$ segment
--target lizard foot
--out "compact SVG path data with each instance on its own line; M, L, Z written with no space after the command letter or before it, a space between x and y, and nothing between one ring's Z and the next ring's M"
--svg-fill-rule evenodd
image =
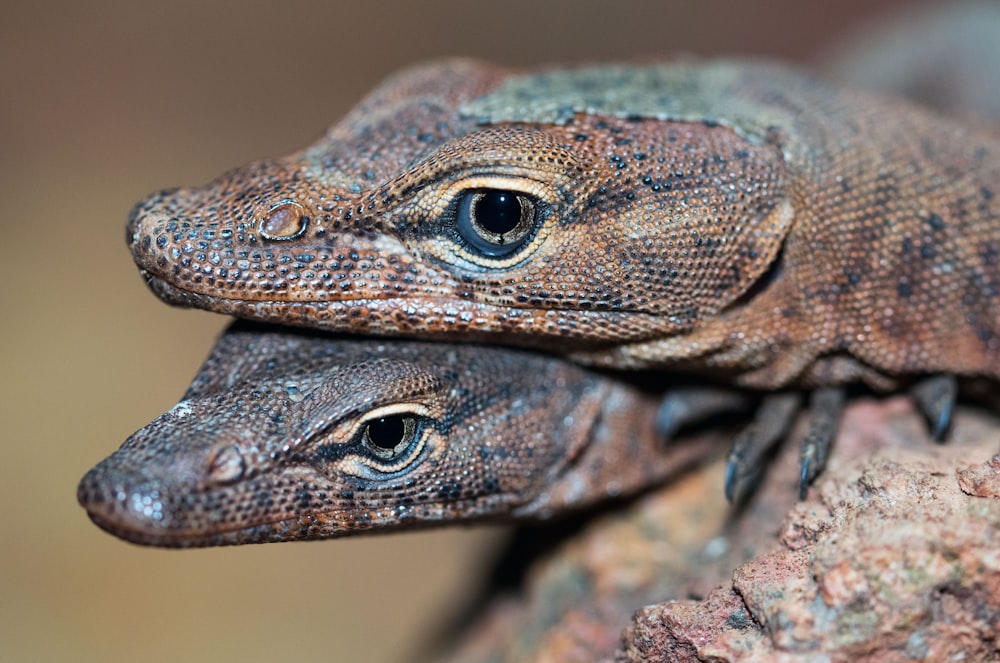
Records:
M932 436L938 441L942 441L950 426L955 403L957 396L957 379L952 375L946 375L942 374L929 377L918 382L911 388L911 395L919 408L926 418Z
M846 396L844 387L827 387L817 389L811 393L808 418L808 430L801 443L799 497L804 500L808 487L825 466L829 451L838 430L840 416L842 412Z
M799 400L791 394L779 393L765 398L752 424L739 434L734 441L726 470L725 495L730 502L738 502L748 494L758 478L762 456L785 435L798 410ZM838 431L840 418L846 398L846 390L842 387L827 387L814 390L810 398L808 414L808 429L801 443L799 493L800 499L804 498L809 485L824 469L830 449ZM911 389L911 395L926 419L932 436L937 440L942 440L950 427L957 394L957 379L951 375L935 375L916 383Z
M736 436L728 461L725 480L725 497L731 502L735 502L747 495L756 483L762 466L761 459L774 444L784 438L800 406L800 394L793 392L783 392L768 395L764 398L753 422Z
M682 429L693 424L701 423L720 414L745 410L753 401L747 394L733 389L706 387L692 387L671 391L663 399L657 412L657 431L664 440L671 440Z

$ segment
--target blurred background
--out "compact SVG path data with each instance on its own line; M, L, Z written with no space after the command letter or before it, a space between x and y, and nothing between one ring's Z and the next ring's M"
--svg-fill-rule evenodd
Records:
M654 53L755 53L809 63L861 23L914 2L849 0L834 3L770 2L624 2L512 0L488 3L437 1L407 3L219 0L50 2L7 0L0 9L0 265L0 367L0 661L252 661L293 657L301 661L406 661L418 656L478 584L505 532L499 527L332 541L179 552L139 548L116 540L94 527L74 500L77 480L130 434L176 402L226 320L211 314L169 308L154 298L139 279L124 245L124 221L131 205L154 188L199 183L248 160L282 154L309 142L391 71L421 59L461 54L517 65L564 59L601 59Z

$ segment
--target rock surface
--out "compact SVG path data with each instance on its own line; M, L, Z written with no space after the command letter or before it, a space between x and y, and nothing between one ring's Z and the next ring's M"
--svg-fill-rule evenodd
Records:
M794 438L782 450L757 496L736 514L722 498L722 459L621 509L599 517L532 563L518 597L495 600L466 633L463 645L448 661L823 661L1000 660L1000 421L974 410L959 411L950 443L938 446L927 438L922 421L903 398L880 402L864 400L849 408L829 466L802 502L796 502L797 451Z

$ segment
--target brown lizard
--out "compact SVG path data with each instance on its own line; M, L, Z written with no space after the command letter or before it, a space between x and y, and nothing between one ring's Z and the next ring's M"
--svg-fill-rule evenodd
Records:
M151 288L168 302L269 321L378 335L403 335L452 340L488 340L553 349L581 362L621 368L675 367L717 376L732 384L766 390L813 387L813 427L803 447L803 485L822 464L843 398L842 385L861 381L879 390L895 390L922 376L916 393L938 437L947 429L957 374L1000 377L1000 202L1000 144L995 136L905 102L842 88L776 65L737 61L589 66L521 72L460 60L413 68L390 79L314 144L285 158L251 164L202 187L164 191L142 201L131 213L127 234L134 256ZM758 426L736 440L727 490L752 469L761 449L781 435L798 402L787 392L764 399Z
M712 450L709 436L666 445L656 429L657 398L636 387L557 358L521 350L411 341L346 340L298 330L237 324L222 336L179 404L128 438L121 448L91 470L79 483L78 498L96 524L123 539L150 546L187 547L326 538L373 530L434 525L488 518L543 519L655 485Z

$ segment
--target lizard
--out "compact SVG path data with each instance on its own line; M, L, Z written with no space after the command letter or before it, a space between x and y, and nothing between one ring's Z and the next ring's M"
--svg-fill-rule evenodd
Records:
M671 368L712 376L726 384L765 392L757 423L734 441L726 487L730 498L768 446L784 435L802 390L811 391L810 428L802 444L802 486L822 467L843 402L845 385L862 383L882 393L912 387L936 437L947 434L958 376L1000 377L1000 201L1000 143L996 134L906 102L846 88L773 63L746 60L672 61L511 70L466 59L413 67L391 77L313 144L288 156L237 168L206 185L157 192L133 207L125 233L135 260L152 290L167 302L265 321L365 334L525 345L556 352L581 363L624 369Z
M164 547L195 547L329 538L359 533L487 519L543 520L654 486L708 454L715 446L710 435L665 444L658 431L658 397L642 387L544 353L475 345L343 338L304 330L237 322L221 336L179 404L129 437L120 448L86 474L78 485L78 500L99 527L132 543Z

